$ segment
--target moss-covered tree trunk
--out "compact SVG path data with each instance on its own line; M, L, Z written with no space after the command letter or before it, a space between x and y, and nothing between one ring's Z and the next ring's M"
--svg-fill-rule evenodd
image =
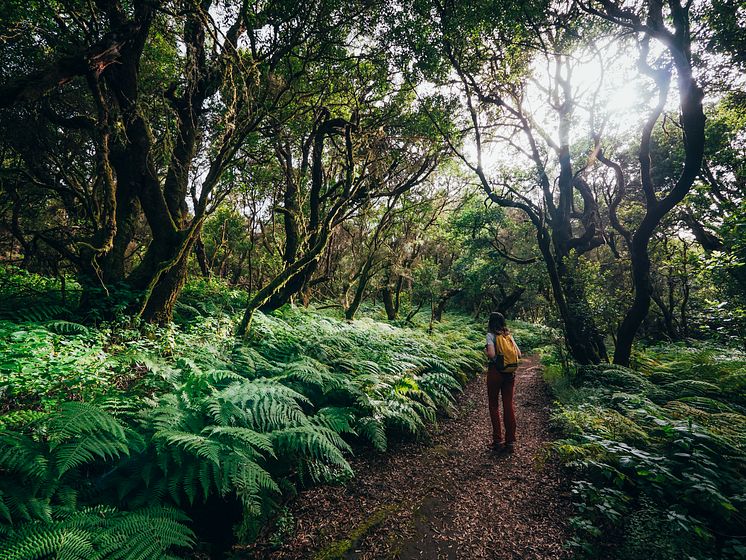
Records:
M385 285L381 293L384 306L387 317L390 322L396 319L398 315L398 310L396 306L395 307L394 296L391 287Z

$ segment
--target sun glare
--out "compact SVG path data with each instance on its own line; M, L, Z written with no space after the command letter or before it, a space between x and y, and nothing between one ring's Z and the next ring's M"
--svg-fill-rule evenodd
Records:
M636 49L622 50L620 45L612 43L592 53L575 53L563 61L562 78L569 81L573 106L569 136L571 146L587 142L597 134L604 140L629 136L641 127L657 97L650 79L641 73L638 67L638 53ZM531 74L527 80L524 101L524 111L537 126L554 142L559 143L559 116L553 96L557 83L554 60L538 54L531 67ZM520 151L501 140L498 133L491 142L483 146L482 159L483 166L494 170L519 167L530 162ZM668 109L676 110L675 81L669 96ZM466 153L476 155L475 147L467 147Z

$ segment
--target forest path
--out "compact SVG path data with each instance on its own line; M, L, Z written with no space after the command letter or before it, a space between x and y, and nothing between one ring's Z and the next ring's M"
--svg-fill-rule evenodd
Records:
M531 356L525 359L517 375L516 391L517 441L515 454L495 454L488 447L491 438L484 375L472 380L458 400L456 418L443 420L433 430L431 443L408 443L396 445L387 453L361 455L351 460L356 476L347 486L326 486L305 491L289 505L296 527L280 546L271 546L266 540L238 553L235 558L298 559L458 559L558 559L570 557L561 545L567 537L567 521L570 515L569 484L552 460L547 460L546 443L552 439L548 424L550 399L537 357Z

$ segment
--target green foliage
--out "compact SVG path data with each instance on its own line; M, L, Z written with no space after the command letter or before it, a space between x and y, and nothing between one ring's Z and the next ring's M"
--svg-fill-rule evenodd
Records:
M4 559L11 560L63 559L78 560L118 559L125 560L148 560L177 558L173 552L191 547L194 541L193 533L183 523L188 520L178 509L163 507L151 507L132 512L123 512L109 506L97 506L82 509L73 513L60 513L50 522L34 522L23 525L21 529L8 531L7 539L0 547Z
M2 553L10 557L160 558L189 545L193 539L181 512L217 495L240 501L245 515L236 530L245 538L252 538L296 486L348 480L353 474L347 459L355 446L370 445L385 451L390 438L419 436L439 411L448 412L468 375L482 368L481 337L467 318L439 324L432 334L362 319L351 324L313 312L287 308L270 317L257 313L251 339L242 343L232 336L234 322L229 317L199 314L181 326L156 327L125 322L92 329L62 322L0 322L2 390L10 399L0 419L0 531L9 538ZM211 284L200 283L193 294L202 294Z
M499 206L485 203L483 193L479 191L466 195L458 208L442 221L443 232L438 236L443 238L436 253L451 252L457 256L451 266L452 283L463 290L455 300L466 308L495 309L513 290L523 290L521 298L507 308L510 315L518 314L527 308L535 307L540 296L535 290L543 284L542 263L538 260L530 263L530 258L536 256L533 231L524 224L514 221L506 211ZM519 265L507 259L506 254L528 261Z
M186 320L201 316L205 317L219 315L223 313L233 314L244 308L248 300L248 295L245 291L228 287L225 282L218 279L194 279L187 284L182 291L176 305L175 314L177 320Z
M518 345L525 354L544 346L550 345L557 341L560 334L555 330L546 326L529 323L522 321L515 320L508 323L512 334Z
M184 523L189 519L178 510L161 505L124 511L109 505L87 505L86 496L103 473L136 448L138 439L111 415L92 405L78 402L66 402L55 412L32 418L19 430L2 429L0 436L0 521L0 554L3 558L23 560L61 558L144 559L173 557L174 551L193 544L193 534Z
M79 287L76 283L68 280L64 285L60 278L52 278L33 273L12 266L4 265L0 267L0 319L7 319L17 321L35 321L39 322L69 316L69 311L65 300L65 296L76 295Z
M110 369L111 364L96 337L86 337L87 329L67 326L66 322L37 323L33 322L17 323L0 320L0 345L3 357L0 361L0 393L7 399L8 405L17 408L30 407L48 409L67 399L78 397L83 393L104 395L110 392L108 384L114 381L114 376Z
M610 365L579 367L571 388L554 381L560 401L553 417L567 438L555 444L555 451L564 463L574 468L583 479L574 486L578 516L572 521L576 533L570 544L583 556L597 557L604 546L600 537L622 543L612 557L621 559L654 558L740 558L742 553L746 488L746 412L743 387L746 355L732 349L704 343L693 346L671 345L648 348L634 355L633 369Z

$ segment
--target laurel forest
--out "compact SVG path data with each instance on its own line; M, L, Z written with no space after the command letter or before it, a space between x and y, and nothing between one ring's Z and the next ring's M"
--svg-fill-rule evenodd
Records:
M735 559L746 557L746 12L737 0L474 0L272 0L7 0L0 8L0 553L3 559L320 558L440 557L436 539L458 544L448 558L528 557L524 547L499 554L489 538L466 535L455 501L442 509L451 521L424 534L422 527L444 520L433 496L389 504L356 528L331 523L333 513L299 505L308 494L331 500L339 487L384 501L383 486L420 488L436 455L466 457L485 481L503 466L556 476L556 505L531 506L561 528L536 558ZM502 312L525 359L517 372L518 446L514 457L483 457L452 434L487 429L484 338L490 313ZM480 498L492 509L520 514L523 502L495 493ZM369 466L406 460L385 483L368 484ZM508 491L534 495L533 478L516 476ZM342 516L351 522L366 506L349 502ZM522 410L545 397L552 396L535 417ZM494 525L489 516L474 516L477 527Z

